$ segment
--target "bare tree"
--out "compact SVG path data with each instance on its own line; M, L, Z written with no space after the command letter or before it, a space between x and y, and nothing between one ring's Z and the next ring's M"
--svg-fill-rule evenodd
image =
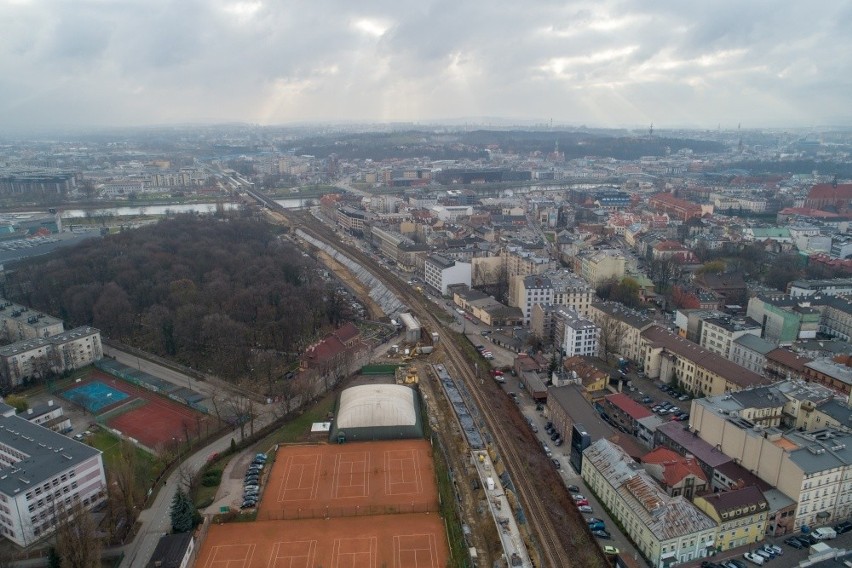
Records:
M608 314L604 314L596 323L601 329L599 341L599 357L605 361L609 360L610 355L620 352L623 341L627 331L626 324Z
M54 516L56 531L56 547L61 560L61 568L99 568L101 564L101 552L102 544L93 518L89 511L78 499L67 505L61 502L55 507Z
M133 521L135 508L142 503L143 489L139 484L137 478L137 471L138 467L136 449L130 442L123 439L120 443L118 457L109 473L110 490L110 497L115 500L114 504L116 511L122 514L129 524Z

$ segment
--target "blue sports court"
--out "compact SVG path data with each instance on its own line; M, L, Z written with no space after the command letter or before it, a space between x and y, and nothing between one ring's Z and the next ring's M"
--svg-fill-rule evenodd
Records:
M110 387L99 381L94 381L83 385L69 389L62 393L61 396L69 400L93 413L97 413L103 408L119 402L129 397L127 393L121 391Z

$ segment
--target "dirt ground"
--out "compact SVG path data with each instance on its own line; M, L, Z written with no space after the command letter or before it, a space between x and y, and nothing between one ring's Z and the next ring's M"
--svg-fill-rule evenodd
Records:
M369 296L370 290L346 268L326 253L318 249L317 257L326 267L334 273L336 277L346 284L366 307L368 312L368 319L375 320L381 320L385 315L378 304Z

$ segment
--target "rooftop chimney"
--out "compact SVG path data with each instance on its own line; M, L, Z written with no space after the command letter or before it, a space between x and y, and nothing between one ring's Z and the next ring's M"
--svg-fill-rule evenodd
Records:
M49 407L52 407L54 405L54 401L53 399L49 399L47 403Z

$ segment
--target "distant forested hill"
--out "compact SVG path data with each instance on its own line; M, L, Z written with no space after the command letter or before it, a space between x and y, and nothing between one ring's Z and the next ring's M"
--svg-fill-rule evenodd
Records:
M70 325L94 325L107 335L203 370L209 369L225 378L243 375L260 354L278 353L285 358L329 322L324 283L309 269L299 251L278 239L271 225L248 219L219 220L188 215L165 220L154 225L109 236L47 258L36 259L18 267L6 280L4 294L10 299L62 318Z

